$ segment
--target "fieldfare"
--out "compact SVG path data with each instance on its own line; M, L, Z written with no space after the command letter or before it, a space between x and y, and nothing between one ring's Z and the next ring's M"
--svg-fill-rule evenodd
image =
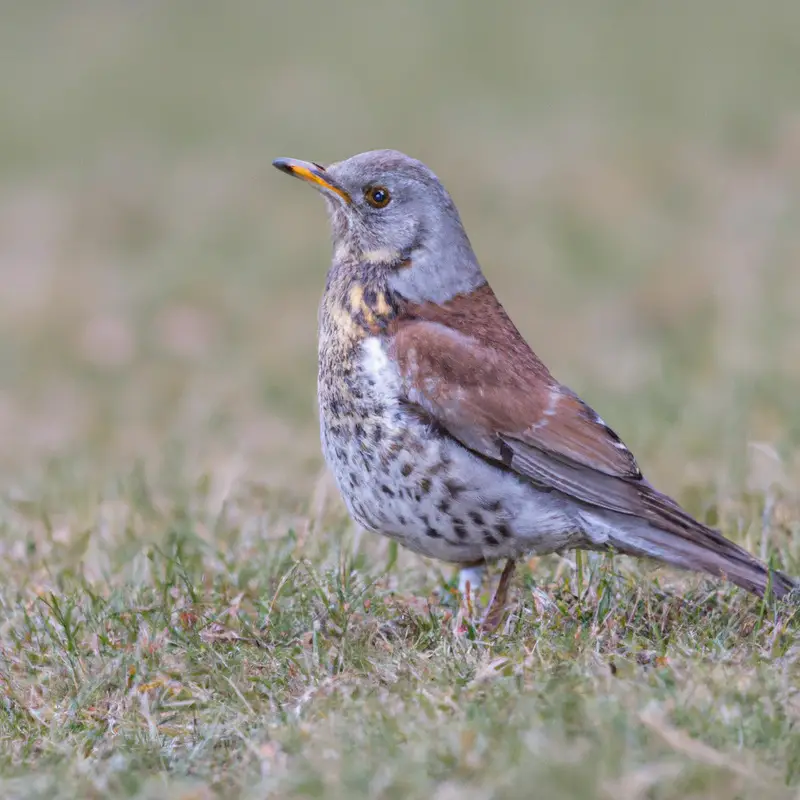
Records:
M462 567L460 586L478 588L485 563L508 560L484 622L490 628L498 623L516 558L574 548L615 551L721 577L761 596L770 588L778 598L791 591L796 583L694 518L644 478L632 453L599 415L568 388L557 381L524 340L487 283L450 195L428 166L399 152L379 149L327 166L285 158L275 160L274 166L315 186L326 200L332 229L333 257L319 311L318 395L323 453L352 517L367 529L391 537L412 551Z

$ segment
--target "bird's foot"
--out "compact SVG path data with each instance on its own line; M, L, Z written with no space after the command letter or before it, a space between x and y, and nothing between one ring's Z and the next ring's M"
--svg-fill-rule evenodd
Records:
M476 611L482 582L485 571L485 567L480 565L462 568L459 574L459 609L454 622L454 634L461 636L466 634L470 627L475 627Z
M485 569L483 565L461 569L459 577L459 591L460 597L459 610L455 619L454 629L455 635L464 636L471 628L479 633L493 633L498 629L504 618L510 585L516 566L515 559L508 559L496 588L482 617L478 616L478 598Z
M505 617L509 589L516 566L516 560L508 559L497 586L479 626L479 630L483 633L492 633L496 631Z

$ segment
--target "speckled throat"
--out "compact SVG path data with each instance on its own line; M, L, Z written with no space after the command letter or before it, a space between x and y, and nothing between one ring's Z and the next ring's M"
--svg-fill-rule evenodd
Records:
M386 399L386 387L378 387L362 367L363 347L367 339L380 336L403 311L403 301L389 290L385 272L370 264L334 264L329 272L319 311L318 396L323 453L351 513L360 523L374 531L381 526L357 496L370 482L367 475L377 468L382 457L385 463L391 452L398 453L402 445L389 439L388 433L403 420L386 418L398 413Z

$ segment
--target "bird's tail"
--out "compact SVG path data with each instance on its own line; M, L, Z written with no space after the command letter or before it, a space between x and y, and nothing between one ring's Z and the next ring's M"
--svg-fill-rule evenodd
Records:
M687 570L703 572L725 579L761 597L769 590L778 598L785 596L800 585L796 580L777 570L772 570L764 563L736 544L724 537L721 533L698 522L668 497L649 487L647 500L648 512L646 521L636 518L615 528L609 542L615 549L624 554L648 557Z

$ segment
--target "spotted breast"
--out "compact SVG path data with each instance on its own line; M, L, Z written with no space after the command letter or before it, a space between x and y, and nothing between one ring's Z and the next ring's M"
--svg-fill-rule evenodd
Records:
M404 402L398 368L387 352L386 329L404 313L402 301L369 277L344 281L334 268L320 308L318 393L323 453L351 515L367 529L395 539L416 552L456 564L473 564L516 555L522 550L535 549L539 537L551 549L555 536L566 546L564 513L544 494L540 503L531 503L531 485L475 455L446 434L418 408ZM527 533L524 546L518 534Z

